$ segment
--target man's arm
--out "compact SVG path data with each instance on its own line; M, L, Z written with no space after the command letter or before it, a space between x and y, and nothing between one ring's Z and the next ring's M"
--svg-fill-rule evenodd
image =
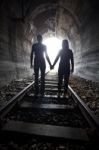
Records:
M73 74L74 71L74 62L73 51L71 54L71 63L72 69L71 70Z
M33 59L33 45L32 48L30 58L30 65L32 69L33 65L32 66Z
M51 63L49 57L47 53L47 50L45 48L45 55L48 62L51 68Z

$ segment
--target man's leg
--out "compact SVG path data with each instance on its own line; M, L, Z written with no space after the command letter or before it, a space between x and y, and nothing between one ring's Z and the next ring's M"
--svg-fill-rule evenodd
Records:
M35 94L37 95L39 92L38 80L39 72L39 67L35 64L34 68L35 76Z
M46 70L45 64L42 64L40 68L41 72L41 85L40 92L43 96L44 95L45 87L45 68Z

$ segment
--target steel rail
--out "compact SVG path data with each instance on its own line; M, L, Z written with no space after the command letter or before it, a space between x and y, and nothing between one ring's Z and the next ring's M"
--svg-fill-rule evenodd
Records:
M31 83L26 87L22 90L16 95L9 100L5 105L0 108L0 120L2 120L5 115L16 105L18 101L19 101L32 89L34 82L34 81ZM48 71L45 73L47 74L50 72ZM40 80L40 77L39 78Z
M20 92L9 100L7 103L8 104L6 104L0 108L0 119L2 120L3 117L14 107L16 103L24 97L29 90L31 90L34 83L34 81L31 83Z
M74 92L74 91L69 85L68 88L70 94L75 101L78 105L82 113L86 119L93 130L96 130L96 128L98 132L99 130L99 120L95 115L90 109L81 99L77 94L78 93Z
M78 105L82 113L92 129L96 129L99 130L99 120L95 115L88 107L81 99L73 89L69 86L68 85L68 89L70 94L74 100ZM0 108L0 119L2 120L3 117L14 107L17 103L18 102L31 90L34 83L34 81L26 87L20 92L12 98L11 99L9 102ZM46 74L47 74L50 72L48 71Z

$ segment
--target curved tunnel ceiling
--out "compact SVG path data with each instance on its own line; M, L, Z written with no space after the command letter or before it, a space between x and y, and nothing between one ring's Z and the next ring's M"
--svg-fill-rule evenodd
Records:
M31 10L31 14L28 16L27 20L31 22L36 29L37 33L41 33L42 34L46 37L53 36L64 38L66 38L70 41L73 48L73 49L77 49L77 48L76 44L77 46L78 42L80 47L80 23L76 15L67 7L66 9L63 5L62 7L63 3L58 4L52 3L54 4L45 3L47 4L42 4L35 8L34 10ZM30 8L32 9L32 7Z
M35 9L34 11L33 9L28 19L29 21L33 21L34 24L38 31L38 32L42 32L42 31L45 27L48 30L52 30L53 32L57 31L57 27L59 26L60 21L60 17L64 17L62 18L61 19L61 25L60 29L64 28L62 26L64 20L66 20L65 24L68 26L72 26L74 25L77 29L78 31L80 27L80 23L77 17L74 13L73 11L68 8L65 8L64 6L57 4L47 4L49 3L40 5L36 8ZM71 24L70 22L71 20ZM68 17L65 17L66 16Z

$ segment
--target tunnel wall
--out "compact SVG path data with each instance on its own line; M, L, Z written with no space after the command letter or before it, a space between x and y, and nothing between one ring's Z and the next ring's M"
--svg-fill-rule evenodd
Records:
M86 10L86 14L84 11L82 14L82 18L80 15L79 17L83 19L79 19L81 22L80 32L81 36L81 63L80 67L76 73L78 75L83 78L97 82L99 82L99 11L98 6L99 6L97 1L93 1L93 3L89 3L91 4L87 6L85 5L87 9Z
M81 67L79 68L79 72L77 73L78 75L87 79L93 80L94 81L98 81L99 83L99 28L98 30L99 26L99 21L98 24L94 22L90 22L90 24L88 25L86 25L86 27L83 32L82 35L82 54L81 58L82 56Z
M30 24L24 23L21 21L14 21L10 19L6 16L5 12L3 13L4 12L0 13L0 87L1 87L6 84L15 79L23 78L28 76L32 75L33 72L30 68L30 53L32 44L31 41L33 34L30 33L32 32L30 29Z

